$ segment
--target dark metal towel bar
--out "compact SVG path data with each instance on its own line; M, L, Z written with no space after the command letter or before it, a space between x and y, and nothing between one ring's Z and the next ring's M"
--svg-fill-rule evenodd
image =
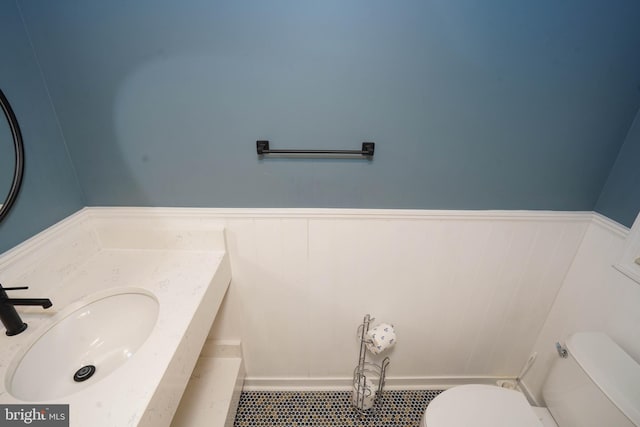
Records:
M294 149L270 149L268 140L258 140L256 143L257 153L258 155L279 154L300 154L305 155L309 154L316 155L345 155L349 156L358 155L364 156L368 158L374 156L375 143L371 142L362 142L362 150L316 150Z

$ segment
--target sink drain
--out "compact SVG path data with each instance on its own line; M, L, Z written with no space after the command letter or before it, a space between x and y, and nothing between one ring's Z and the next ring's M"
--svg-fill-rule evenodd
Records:
M88 379L92 376L93 376L97 368L93 365L85 365L76 371L73 377L74 381L78 382L82 382Z

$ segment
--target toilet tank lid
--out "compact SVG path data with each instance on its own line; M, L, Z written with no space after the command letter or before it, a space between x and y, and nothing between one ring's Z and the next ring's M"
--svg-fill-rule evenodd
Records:
M582 332L571 335L566 342L567 349L579 365L592 380L617 407L624 414L637 426L640 426L640 365L633 359L606 334L598 332Z

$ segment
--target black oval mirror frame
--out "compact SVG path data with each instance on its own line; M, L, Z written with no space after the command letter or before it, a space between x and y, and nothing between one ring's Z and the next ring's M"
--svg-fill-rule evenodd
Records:
M24 169L24 153L22 136L17 119L4 93L0 89L0 105L8 122L13 139L15 155L15 165L13 178L10 190L6 198L0 208L0 222L6 216L15 201L21 185Z

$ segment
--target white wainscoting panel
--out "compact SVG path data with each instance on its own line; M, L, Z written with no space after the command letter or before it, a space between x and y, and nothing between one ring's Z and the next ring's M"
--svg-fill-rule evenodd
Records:
M218 340L242 340L248 384L277 384L303 387L315 384L347 384L357 357L356 327L366 312L397 327L398 344L390 352L389 383L399 387L462 382L473 379L483 382L517 375L533 348L541 354L526 381L536 393L548 366L547 341L561 339L566 333L587 328L606 330L636 357L640 354L637 326L640 322L640 286L628 287L623 275L610 268L622 251L624 233L602 217L590 227L594 214L528 211L427 211L405 210L110 208L86 208L43 233L3 254L0 260L4 286L31 285L27 296L41 296L66 271L49 271L39 266L44 258L66 256L54 264L70 269L104 245L116 247L126 241L162 248L164 243L140 231L140 221L149 222L146 228L176 226L175 238L184 243L185 250L212 243L210 232L225 227L233 280L209 337ZM65 253L32 253L40 238L75 248ZM131 229L119 235L101 225L104 219L115 222L120 217ZM555 305L554 301L588 228L586 239ZM540 332L551 309L545 330Z
M592 213L526 212L315 210L220 210L206 211L225 223L233 280L209 338L242 341L247 372L247 383L289 378L299 383L349 377L356 363L358 347L355 329L366 313L396 326L399 344L390 351L390 378L471 377L514 377L527 360L592 217Z
M396 326L399 344L388 353L392 362L389 369L390 385L401 388L453 384L470 380L486 382L496 378L515 377L532 351L539 355L523 382L539 402L542 384L555 355L554 343L577 331L605 331L639 362L640 356L640 286L611 266L620 260L629 230L597 214L529 211L424 211L402 210L251 209L117 208L86 208L0 256L0 270L4 286L31 285L23 296L41 296L104 244L115 245L132 238L147 246L149 238L139 232L136 221L149 218L165 229L164 220L180 225L179 239L189 248L211 243L210 232L225 226L233 279L209 338L242 342L247 371L247 383L258 386L295 387L347 385L356 360L358 346L354 330L367 312ZM120 217L130 222L131 231L117 236L99 224L101 219ZM54 258L59 270L42 268L43 261ZM45 239L50 250L44 253L37 251ZM58 253L57 244L73 250Z
M640 364L640 286L612 266L619 261L624 248L628 229L596 214L595 219L588 229L578 252L533 349L539 354L536 362L524 379L526 385L538 402L542 403L541 390L548 371L554 360L558 357L554 345L556 341L563 342L571 333L583 331L602 331L608 334Z

